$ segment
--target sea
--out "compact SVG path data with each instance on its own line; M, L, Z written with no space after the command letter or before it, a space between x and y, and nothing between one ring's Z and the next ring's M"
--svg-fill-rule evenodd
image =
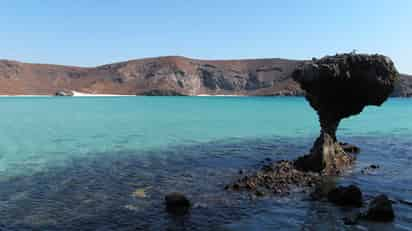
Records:
M226 191L225 186L240 177L239 171L251 173L269 161L293 159L308 152L320 130L316 113L303 97L138 97L0 97L0 231L36 230L45 231L84 230L212 230L221 231L304 230L412 230L412 99L391 98L380 107L368 106L361 114L343 120L337 132L338 140L358 145L361 149L355 165L341 177L335 179L338 185L356 184L362 191L366 206L359 209L337 207L325 201L312 201L307 193L298 192L285 196L270 195L262 197L256 197L246 192ZM391 223L380 223L361 221L355 225L345 225L342 218L357 211L364 212L370 199L379 194L386 194L392 200L396 218ZM184 216L171 214L165 210L164 196L172 192L184 193L192 202L191 211ZM365 174L364 168L376 164L379 168Z

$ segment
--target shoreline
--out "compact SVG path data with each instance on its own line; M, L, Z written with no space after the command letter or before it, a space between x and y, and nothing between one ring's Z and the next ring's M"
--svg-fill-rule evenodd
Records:
M72 91L74 95L70 96L66 96L46 95L1 95L0 93L0 98L15 97L134 97L145 96L146 98L146 95L132 95L110 94L93 94L74 91ZM198 95L187 95L184 97L303 97L305 96L297 95L290 95L286 96L274 95L221 95L223 94L215 95L204 94L200 94ZM412 97L406 96L392 96L388 98L408 99ZM164 95L155 95L158 97Z
M129 97L142 96L146 96L144 95L131 95L111 94L95 94L80 92L76 91L72 91L73 95L71 96L66 96L67 97ZM251 97L248 95L221 95L223 94L215 95L204 94L200 94L198 95L189 95L189 97ZM65 97L65 96L47 95L0 95L0 97Z
M72 91L73 95L73 97L111 97L115 96L117 97L132 96L136 96L134 95L126 95L110 94L93 94L81 92L76 91Z

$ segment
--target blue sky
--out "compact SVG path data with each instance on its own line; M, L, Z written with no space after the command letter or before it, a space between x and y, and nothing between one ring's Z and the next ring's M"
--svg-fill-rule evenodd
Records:
M347 0L343 1L289 0L276 1L208 0L197 1L183 0L153 0L149 1L127 0L73 0L69 1L43 0L0 0L1 7L0 20L0 58L39 63L50 63L85 66L91 66L137 58L170 55L181 55L195 58L214 59L228 59L277 57L293 59L303 59L356 49L360 52L385 54L393 58L400 72L412 73L412 0Z

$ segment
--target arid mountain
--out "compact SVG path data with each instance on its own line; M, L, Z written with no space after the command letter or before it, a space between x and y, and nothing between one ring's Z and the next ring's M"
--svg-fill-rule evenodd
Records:
M396 84L394 94L393 92L392 96L399 97L412 97L412 76L410 75L401 74L400 77L400 81Z
M210 61L191 59L183 57L170 56L172 57L149 58L105 65L92 68L87 68L40 64L31 64L5 60L0 60L0 95L53 95L60 90L75 91L97 94L157 95L225 95L300 95L304 94L297 83L292 80L291 74L294 69L301 61L278 59L269 59ZM412 96L412 76L403 75L401 80L396 89L394 96Z

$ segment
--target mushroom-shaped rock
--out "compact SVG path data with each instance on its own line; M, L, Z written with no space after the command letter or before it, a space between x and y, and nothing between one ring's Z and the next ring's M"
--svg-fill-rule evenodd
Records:
M293 76L294 80L298 82L302 88L306 93L305 95L310 104L317 112L319 118L321 129L320 137L316 140L311 150L310 154L295 161L295 166L299 169L306 171L327 172L332 172L353 162L353 156L347 155L340 145L336 138L336 131L341 120L347 117L359 114L365 106L370 105L380 106L389 96L392 92L396 81L398 77L398 73L391 59L382 55L374 55L356 54L352 53L350 54L340 54L333 56L327 56L318 60L314 59L303 64L294 71Z

